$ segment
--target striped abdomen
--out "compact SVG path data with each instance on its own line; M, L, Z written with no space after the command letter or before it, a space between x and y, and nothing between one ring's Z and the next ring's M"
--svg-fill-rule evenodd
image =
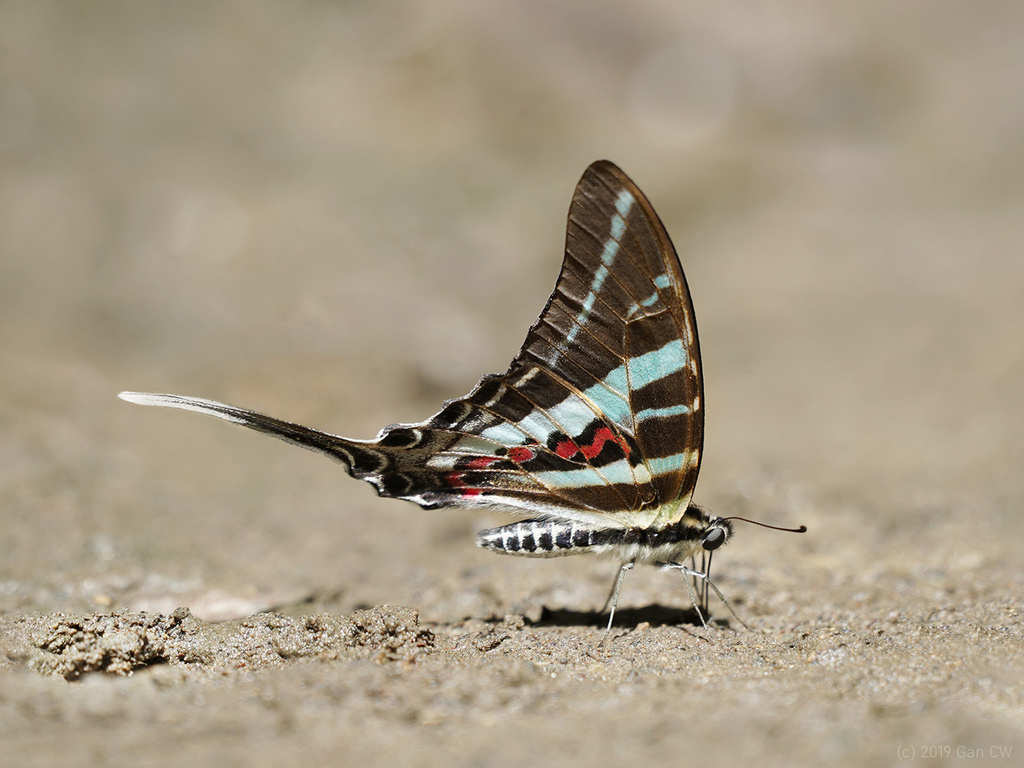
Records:
M529 520L482 531L477 534L476 542L478 546L494 551L509 554L539 557L547 557L581 553L594 545L596 532L592 528L569 521Z
M579 522L550 520L528 520L478 532L476 542L479 546L500 553L523 556L548 557L586 553L615 555L624 561L635 560L642 562L671 562L680 557L688 557L702 547L710 549L719 547L731 534L731 526L727 521L712 517L692 506L685 517L678 522L655 528L595 528ZM710 538L712 531L719 531Z

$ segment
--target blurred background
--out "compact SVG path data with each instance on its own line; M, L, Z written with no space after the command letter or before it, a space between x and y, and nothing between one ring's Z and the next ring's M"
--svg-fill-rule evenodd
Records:
M948 572L974 584L1014 578L994 564L1019 563L1024 357L1022 326L1024 211L1024 6L1015 2L685 2L660 0L360 2L0 2L0 611L131 607L167 611L182 603L214 619L313 596L337 611L383 602L417 606L428 619L449 621L550 607L597 608L612 576L608 563L507 560L474 549L473 531L494 521L462 512L427 512L376 496L323 459L199 416L130 406L114 397L122 389L180 393L227 401L349 436L372 437L385 423L423 420L487 372L504 370L552 288L561 259L566 213L576 179L598 157L616 161L648 193L678 247L696 304L706 369L707 447L696 500L721 513L813 528L806 538L744 529L720 574L728 593L756 591L765 574L795 568L806 579ZM637 572L627 584L624 603L687 602L683 590L665 595L664 575Z

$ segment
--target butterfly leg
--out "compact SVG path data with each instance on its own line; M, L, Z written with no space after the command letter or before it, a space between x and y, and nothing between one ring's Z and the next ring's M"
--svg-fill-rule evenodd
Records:
M618 573L612 589L601 611L609 609L609 619L606 631L610 631L612 625L621 586L625 573L634 567L636 561L629 561L622 564Z
M750 629L737 614L716 585L710 580L706 574L679 563L658 563L658 565L666 569L678 570L687 576L692 577L695 581L699 579L713 591L727 608L740 625L747 629ZM690 580L685 580L689 595L692 602L704 627L707 628L707 624L697 602L697 598Z
M695 571L704 574L705 578L699 580L696 576L691 576L690 579L697 594L697 598L700 609L706 614L710 615L709 605L710 593L708 586L710 579L710 560L708 551L702 550L702 561L699 568L696 563L695 554L690 557L690 567Z

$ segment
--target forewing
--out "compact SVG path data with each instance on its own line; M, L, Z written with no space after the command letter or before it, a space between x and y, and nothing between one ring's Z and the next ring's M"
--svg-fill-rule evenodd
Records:
M546 366L599 407L605 418L636 444L647 477L637 477L639 495L646 507L657 507L656 519L675 520L684 512L695 486L703 440L703 392L697 331L690 294L673 244L648 199L624 173L609 161L599 161L589 168L578 185L569 215L565 260L553 294L516 360Z
M592 164L578 184L569 213L565 256L556 287L506 374L485 377L467 397L452 401L436 416L420 425L389 428L379 437L379 444L393 439L394 430L415 429L420 444L431 443L412 468L416 445L400 460L419 492L418 503L447 504L485 503L530 510L536 514L644 526L681 517L692 494L698 473L703 430L700 358L692 305L676 251L647 198L624 173L608 161ZM425 470L444 473L430 477L414 474Z

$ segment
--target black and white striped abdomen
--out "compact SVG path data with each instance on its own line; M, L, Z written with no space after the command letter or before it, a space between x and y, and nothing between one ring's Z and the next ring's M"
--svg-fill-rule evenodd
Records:
M582 553L596 545L596 530L570 521L528 520L478 532L476 539L477 545L492 551L513 555L540 557L550 557Z
M583 523L564 520L528 520L478 532L476 542L479 546L500 553L523 556L548 557L587 553L617 556L622 562L633 561L644 563L671 563L690 556L702 549L713 550L725 543L731 535L731 526L727 520L709 516L699 508L691 507L679 521L658 527L593 527Z

